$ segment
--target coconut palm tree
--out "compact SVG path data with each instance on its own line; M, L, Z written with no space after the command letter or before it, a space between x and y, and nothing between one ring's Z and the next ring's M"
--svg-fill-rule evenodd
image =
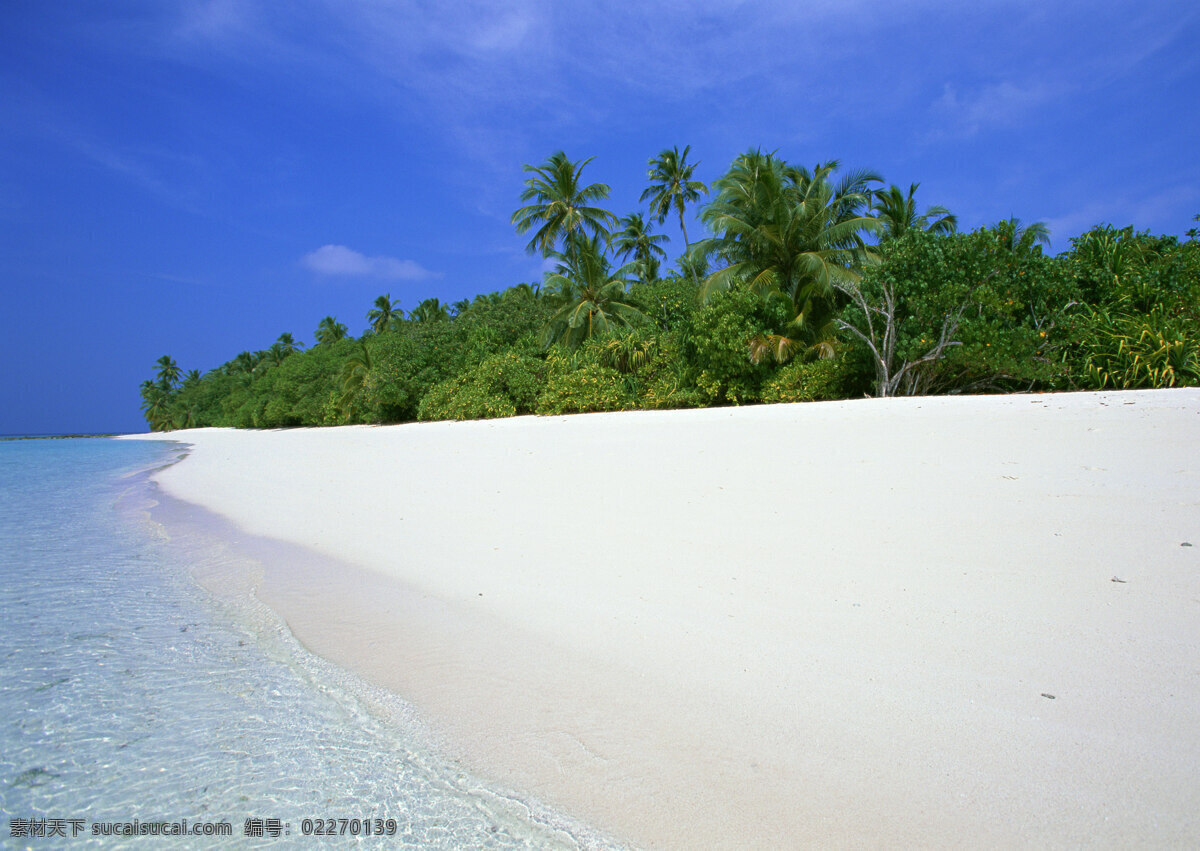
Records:
M375 307L365 316L371 324L371 329L374 333L378 334L389 328L393 317L403 314L399 309L399 300L393 302L388 294L377 297L374 303Z
M153 431L162 431L171 429L170 412L169 408L171 400L170 392L162 386L161 381L157 382L146 380L140 385L141 409L149 427Z
M424 322L443 321L450 319L450 314L446 306L441 304L438 298L428 298L419 303L410 313L410 319L415 322Z
M346 337L348 333L347 326L338 322L334 316L326 316L320 322L314 336L317 344L322 345L335 342Z
M286 353L290 355L303 349L304 345L294 340L293 335L289 332L283 332L276 341Z
M594 157L575 163L571 162L562 151L553 154L540 166L525 165L523 170L534 174L526 180L520 200L536 202L514 211L511 221L520 235L538 228L526 249L531 253L541 252L543 256L551 256L559 240L563 240L568 250L573 244L569 237L578 234L607 235L609 227L615 220L612 214L600 207L592 206L592 202L609 197L610 186L599 183L582 186L581 171Z
M651 234L648 226L640 213L631 213L618 221L621 230L613 234L611 244L621 259L628 259L631 254L639 270L639 277L647 283L658 279L659 262L666 257L666 252L658 243L668 241L668 236L661 234Z
M1042 254L1042 246L1050 247L1049 229L1044 222L1036 222L1026 226L1014 216L992 225L991 230L996 234L999 244L1006 250L1021 256L1038 255Z
M182 373L176 361L168 355L164 355L157 360L156 364L158 368L156 376L159 384L165 391L169 392L174 389Z
M545 282L548 296L559 307L543 327L543 344L547 347L556 341L569 348L576 348L586 339L613 329L631 327L646 319L639 310L625 301L629 275L635 271L636 264L630 263L613 270L605 253L603 240L597 236L579 239L572 250L554 255L561 261L557 271L547 275Z
M686 250L689 245L684 216L686 206L697 202L702 193L707 194L709 188L702 182L691 178L698 163L688 164L686 160L690 150L690 144L680 153L677 146L669 150L665 149L648 161L648 178L652 185L641 194L640 201L650 201L650 215L656 217L660 226L673 210L677 212Z
M466 311L470 309L471 305L471 300L466 298L453 302L449 307L449 311L453 318L456 318Z
M341 373L341 393L336 403L343 422L349 422L357 413L362 391L373 367L370 352L365 342L360 340L358 349L344 362Z
M875 190L871 202L871 213L882 222L881 239L896 239L910 230L917 229L944 236L957 230L957 218L944 207L935 205L927 208L923 214L918 214L914 198L919 183L912 183L906 193L893 183L887 190Z
M527 298L531 300L535 300L541 298L541 284L537 283L523 282L512 286L500 293L501 299L520 298Z
M715 236L697 243L692 252L696 258L709 258L725 264L706 278L701 289L702 299L734 286L745 286L763 296L781 295L791 303L792 320L786 346L773 346L785 358L802 344L815 345L833 337L832 320L836 310L836 283L857 277L856 268L870 258L864 237L882 231L882 222L866 213L872 194L869 185L881 179L870 171L852 171L835 183L832 174L840 165L835 161L819 164L812 170L790 166L773 155L751 150L736 159L729 172L713 184L717 194L700 216Z
M477 294L472 300L471 307L485 307L498 305L503 301L504 293L496 292Z

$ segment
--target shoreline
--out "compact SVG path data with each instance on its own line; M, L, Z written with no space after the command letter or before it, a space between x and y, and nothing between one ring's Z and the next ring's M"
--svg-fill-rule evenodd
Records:
M907 399L273 432L191 431L137 437L193 444L192 456L155 476L164 492L223 516L248 533L278 539L352 565L345 568L267 566L258 591L311 650L410 700L452 742L467 765L623 839L650 846L910 842L940 847L970 834L984 845L1179 842L1200 832L1200 794L1189 779L1200 757L1200 558L1200 527L1195 438L1200 435L1200 390Z

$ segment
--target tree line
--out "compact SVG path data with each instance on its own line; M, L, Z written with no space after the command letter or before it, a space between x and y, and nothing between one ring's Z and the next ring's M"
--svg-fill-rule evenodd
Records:
M761 150L746 151L710 186L698 180L688 147L665 150L648 161L645 210L618 217L602 206L611 188L582 178L591 160L571 161L562 151L525 168L528 178L512 223L531 251L554 262L544 279L447 305L428 298L406 312L386 293L365 313L369 326L357 339L333 315L321 319L309 349L286 332L264 350L246 351L207 373L184 372L166 355L141 388L142 409L152 430L205 426L274 427L396 422L816 400L899 395L1189 386L1200 384L1200 230L1189 229L1186 240L1102 224L1072 240L1070 250L1049 257L1046 225L1010 218L965 234L945 207L917 205L918 183L902 189L868 170L844 170L836 160L803 167ZM677 217L685 246L672 268L664 270L668 237L653 228ZM705 234L689 242L686 213L697 204Z

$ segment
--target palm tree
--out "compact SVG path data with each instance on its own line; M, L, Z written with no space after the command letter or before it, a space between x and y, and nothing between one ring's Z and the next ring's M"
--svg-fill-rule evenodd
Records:
M471 300L466 298L454 302L449 306L449 310L453 317L456 318L471 308Z
M472 307L481 307L494 306L499 304L503 301L504 295L499 292L477 294L472 301Z
M182 373L175 360L168 355L164 355L155 362L158 367L157 374L157 380L164 391L170 391L174 388Z
M366 317L371 323L371 329L374 333L378 334L389 328L392 318L402 314L398 307L400 301L393 302L388 294L377 297L374 309L370 310Z
M1050 247L1049 229L1044 222L1037 222L1026 226L1014 216L994 224L990 229L995 233L1002 248L1015 254L1024 256L1041 255L1043 246Z
M317 344L321 345L335 342L344 338L347 336L348 330L344 324L337 322L336 318L332 316L326 316L320 322L314 336Z
M515 298L526 298L532 300L536 300L541 298L541 284L537 283L523 282L512 286L500 293L501 300Z
M428 298L419 303L410 313L410 319L415 322L430 322L447 320L451 317L446 306L441 304L438 298Z
M361 392L373 367L369 350L365 342L359 341L359 347L343 364L341 375L341 394L337 401L337 406L344 422L349 422L357 412Z
M546 286L552 301L560 306L543 327L543 344L547 347L555 342L574 349L588 338L618 328L628 328L645 319L642 313L624 300L629 277L636 267L632 262L614 270L605 254L603 242L598 236L579 239L570 253L556 254L560 261L558 271L547 275Z
M611 213L590 203L608 197L610 186L599 183L581 186L581 171L594 157L573 164L562 151L553 154L540 166L524 165L523 170L535 174L525 181L526 188L520 196L522 201L536 201L513 212L511 221L521 235L538 228L526 249L531 253L539 250L545 257L552 254L558 241L562 238L569 252L572 244L571 239L576 234L608 235L607 227L615 221Z
M141 408L148 425L152 431L160 431L169 430L171 426L169 405L171 400L169 392L163 387L161 382L154 382L147 380L140 385L140 394L142 399Z
M680 274L696 282L706 279L711 271L708 257L701 253L697 253L693 250L682 254L676 261L676 266Z
M662 234L651 235L649 228L640 213L632 213L619 220L618 224L622 229L613 235L612 244L622 259L628 259L631 254L638 267L642 281L650 282L657 279L660 260L666 258L666 252L658 243L667 241L668 237Z
M1192 240L1200 239L1200 228L1191 228L1185 234ZM1193 217L1193 221L1200 222L1200 214L1198 214Z
M263 362L273 366L279 366L290 354L289 350L281 343L277 340L264 352Z
M727 174L713 184L718 194L700 215L715 235L696 244L691 251L694 258L714 258L725 263L704 281L701 297L735 286L745 286L762 296L781 295L791 303L791 334L772 343L777 357L787 358L804 343L821 343L833 337L832 321L836 308L836 283L856 278L856 268L870 258L863 236L880 232L883 226L878 219L865 214L872 194L868 184L881 180L874 172L852 171L835 184L831 175L840 165L835 161L817 165L814 170L789 166L773 155L752 151L738 157Z
M182 383L182 388L185 389L192 387L199 383L202 379L202 375L198 369L191 369L184 375Z
M663 224L672 210L677 212L686 250L689 246L684 217L685 205L697 202L702 192L707 195L708 187L702 182L691 178L698 163L688 164L686 160L690 150L689 144L680 155L677 146L669 150L665 149L648 161L648 178L652 185L642 193L639 201L650 201L650 215L656 217L659 224Z
M958 219L942 206L931 206L922 214L917 213L914 196L920 183L912 183L906 193L893 183L888 190L877 190L872 194L871 211L884 225L880 234L882 239L898 238L908 231L916 229L940 235L946 235L956 232Z
M303 349L303 344L296 342L290 332L283 332L276 341L286 353L290 355Z

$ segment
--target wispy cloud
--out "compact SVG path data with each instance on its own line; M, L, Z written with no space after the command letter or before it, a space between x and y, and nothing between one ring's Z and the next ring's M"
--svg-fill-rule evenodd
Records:
M1176 228L1166 227L1166 232L1183 233L1189 224L1190 214L1200 200L1200 190L1191 185L1184 184L1141 195L1126 192L1050 218L1046 222L1054 239L1055 249L1066 248L1068 239L1097 225L1110 224L1119 227L1151 221L1175 220Z
M939 128L934 134L941 136L970 137L985 129L1015 125L1041 106L1067 93L1065 87L1057 87L1044 83L1017 84L1011 81L1004 81L961 92L954 84L944 83L942 94L931 106L931 111L938 120Z
M395 280L423 280L439 276L411 260L382 256L368 256L343 245L327 244L305 255L301 260L302 265L317 274L325 277L390 279Z

